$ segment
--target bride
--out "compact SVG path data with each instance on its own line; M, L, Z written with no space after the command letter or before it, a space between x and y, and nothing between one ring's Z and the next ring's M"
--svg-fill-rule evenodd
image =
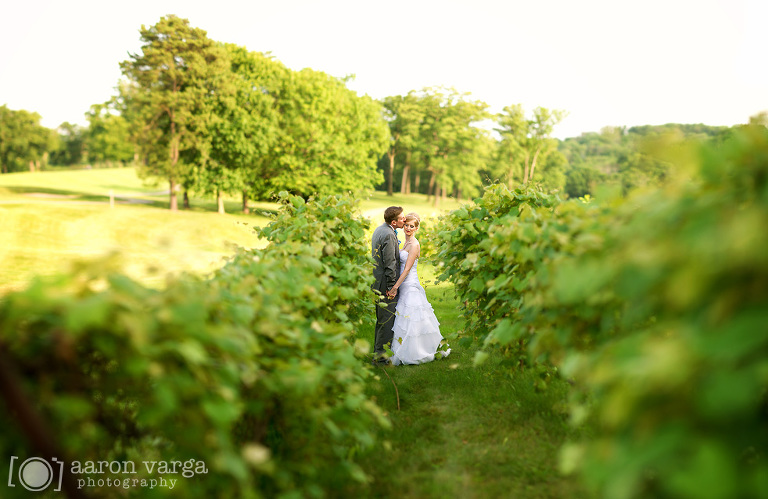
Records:
M414 234L419 230L420 219L416 213L409 213L403 226L405 237L403 248L400 252L401 274L394 286L387 293L393 298L399 290L401 294L398 298L393 328L394 334L391 349L394 355L389 359L393 365L426 363L435 359L438 349L443 338L439 330L439 323L420 283L417 274L417 261L420 254L420 245ZM443 358L451 352L450 348L439 352Z

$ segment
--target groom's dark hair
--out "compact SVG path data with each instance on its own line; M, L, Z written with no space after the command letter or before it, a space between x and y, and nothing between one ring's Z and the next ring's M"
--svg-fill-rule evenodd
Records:
M384 215L384 219L385 223L389 225L394 220L403 212L403 208L398 206L390 206L385 210Z

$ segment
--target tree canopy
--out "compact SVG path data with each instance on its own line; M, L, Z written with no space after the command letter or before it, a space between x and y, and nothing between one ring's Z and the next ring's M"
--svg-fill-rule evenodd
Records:
M177 191L183 190L186 207L188 194L217 197L220 213L224 211L223 196L242 196L243 210L247 213L249 200L270 199L283 190L304 197L351 192L358 194L377 188L393 192L427 194L437 205L443 197L470 198L480 193L482 185L499 182L511 187L534 182L549 190L577 198L594 192L598 184L613 184L625 191L663 184L669 173L670 163L654 154L659 144L675 140L723 141L730 129L696 124L606 128L562 141L552 136L566 112L539 106L527 113L521 104L512 104L493 115L487 104L451 87L429 87L376 100L348 89L348 78L338 78L310 68L292 70L269 54L210 39L205 31L176 16L168 14L152 26L140 28L141 49L120 64L123 76L115 96L106 103L94 104L86 114L87 127L64 123L54 131L41 126L39 114L0 107L0 161L3 173L46 168L47 164L103 166L135 164L141 176L168 181L170 209L178 209ZM749 119L752 124L764 125L768 120L763 112Z
M189 178L191 166L189 159L199 155L207 146L199 141L210 114L211 98L222 84L227 67L226 53L222 47L208 37L204 30L190 26L187 20L171 15L163 18L154 26L141 28L142 53L131 54L130 59L119 64L129 84L121 87L124 110L133 124L133 137L138 147L142 160L141 170L145 175L166 178L169 184L171 210L177 210L176 190L181 183Z
M47 161L49 151L56 147L57 136L49 129L40 124L40 114L23 110L12 110L3 104L0 108L0 169L5 173L27 170L34 171L40 168L42 162Z
M376 161L387 146L388 132L380 104L366 96L361 97L347 88L344 81L310 69L297 72L290 72L287 78L283 79L277 92L278 130L277 142L264 175L267 187L275 191L284 190L305 196L315 193L326 194L371 189L382 180L376 166Z
M130 135L129 124L125 117L115 113L110 107L108 103L104 104L94 104L86 115L89 125L86 130L82 133L84 145L87 153L87 161L99 164L112 165L116 163L126 164L134 160L135 152L135 147L130 141Z

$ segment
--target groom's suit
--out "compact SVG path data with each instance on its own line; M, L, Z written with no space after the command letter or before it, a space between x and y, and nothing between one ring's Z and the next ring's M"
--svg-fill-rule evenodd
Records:
M390 225L383 224L375 229L372 238L372 256L375 261L373 273L375 281L371 288L379 291L384 298L381 302L385 307L378 304L376 308L377 320L375 331L374 355L379 356L385 353L384 345L391 342L394 334L392 329L397 301L397 295L393 300L386 297L387 291L392 288L400 276L400 258L399 245L395 231Z

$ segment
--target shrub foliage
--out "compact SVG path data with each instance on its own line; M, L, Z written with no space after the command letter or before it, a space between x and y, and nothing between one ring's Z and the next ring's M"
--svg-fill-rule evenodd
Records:
M360 358L369 345L354 338L354 329L373 312L367 252L361 237L369 222L356 216L354 204L337 196L308 201L283 194L283 208L271 224L259 232L271 242L264 250L241 250L210 278L176 277L162 290L149 289L121 274L109 261L86 263L70 275L35 280L26 290L6 295L0 303L0 351L3 365L5 410L0 411L0 422L6 430L0 436L2 455L57 457L70 470L72 461L133 461L137 474L67 474L72 489L79 479L160 479L159 471L147 472L143 461L203 461L206 473L190 477L166 474L177 481L175 488L85 488L81 491L93 495L139 494L143 496L182 495L186 497L268 497L291 492L306 496L324 496L349 479L365 482L367 478L353 460L357 451L374 445L375 426L389 424L378 407L363 392L364 383L371 371ZM23 496L26 490L19 485L6 491ZM8 462L1 471L7 476Z
M500 186L491 187L483 198L443 219L438 252L446 266L442 277L455 281L458 294L466 301L467 333L505 350L518 366L545 366L544 372L560 372L574 382L570 412L573 424L590 424L591 437L562 448L561 463L564 472L577 472L604 497L758 497L768 489L768 257L765 228L768 224L768 131L763 127L744 127L723 143L688 148L679 144L665 153L680 171L659 190L635 193L625 199L573 200L561 202L530 187L510 192Z

